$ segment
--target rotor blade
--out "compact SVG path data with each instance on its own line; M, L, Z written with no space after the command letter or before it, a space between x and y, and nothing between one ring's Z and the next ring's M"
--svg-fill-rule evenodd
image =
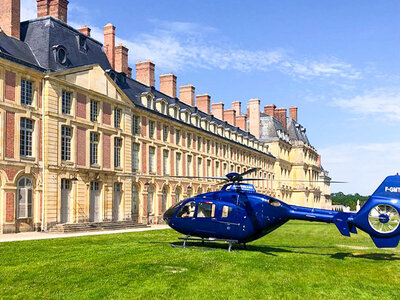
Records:
M224 180L228 180L228 178L227 177L223 177L207 176L185 176L179 175L181 176L169 175L143 175L148 177L165 178L165 177L172 178L180 178L197 179L207 179Z
M320 182L326 182L324 181L318 181L300 180L291 180L281 179L283 180L276 179L258 178L244 178L240 181L275 181L292 182L309 182L313 183ZM330 183L347 183L349 182L339 181L330 181Z
M240 174L239 173L239 177L242 177L246 175L257 171L261 169L262 168L254 167L256 168L252 168Z

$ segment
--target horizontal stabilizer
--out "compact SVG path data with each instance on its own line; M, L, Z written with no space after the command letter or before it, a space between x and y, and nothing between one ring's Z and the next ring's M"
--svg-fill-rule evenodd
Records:
M399 244L400 236L396 236L388 238L378 238L371 235L371 237L377 248L395 248Z
M334 223L342 235L350 237L350 227L347 221L350 215L346 213L342 212L339 212L339 213L335 215L334 220L333 218ZM353 233L353 228L352 231Z

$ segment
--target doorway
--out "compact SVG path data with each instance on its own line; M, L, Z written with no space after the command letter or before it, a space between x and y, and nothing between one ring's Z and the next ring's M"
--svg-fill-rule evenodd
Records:
M113 206L112 217L113 221L119 221L119 209L121 202L121 198L122 184L117 182L115 183L114 184L114 189Z
M60 206L61 212L61 223L68 223L70 220L70 205L71 185L71 180L69 179L61 179L61 208Z
M89 213L90 211L89 217L89 221L92 222L98 222L100 219L100 183L96 181L92 181L90 184L90 202Z

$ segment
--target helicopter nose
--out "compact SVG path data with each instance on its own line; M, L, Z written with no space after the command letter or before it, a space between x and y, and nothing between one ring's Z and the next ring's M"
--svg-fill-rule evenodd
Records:
M175 212L177 208L175 207L171 207L165 211L163 215L163 218L166 223L169 224L170 219L171 219Z

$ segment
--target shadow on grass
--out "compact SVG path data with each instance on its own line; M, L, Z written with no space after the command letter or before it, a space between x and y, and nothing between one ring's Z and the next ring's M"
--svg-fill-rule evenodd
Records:
M333 247L329 247L307 246L302 247L300 246L284 246L284 248L258 245L247 245L245 250L242 245L235 245L231 248L233 252L248 251L255 252L259 252L265 254L265 255L276 256L281 253L292 254L314 255L321 256L327 256L334 259L344 260L346 258L357 258L374 260L379 261L395 261L400 260L400 257L396 256L396 254L388 253L353 253L349 252L327 253L308 252L304 251L292 250L293 249L314 249L335 248ZM205 242L203 246L200 242L191 242L187 241L186 245L188 249L198 249L206 251L209 251L221 249L226 250L228 249L228 245L223 243L215 243ZM181 242L174 242L170 244L175 248L182 248ZM166 243L164 242L158 242L161 243Z

